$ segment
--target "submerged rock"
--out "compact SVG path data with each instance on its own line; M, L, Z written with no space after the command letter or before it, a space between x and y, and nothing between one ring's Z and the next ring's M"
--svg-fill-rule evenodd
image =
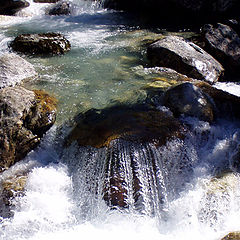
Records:
M68 2L61 2L59 3L48 11L48 14L51 15L70 15L72 11L72 3Z
M43 134L54 124L56 116L56 100L44 92L40 91L32 91L19 87L7 87L0 90L0 126L0 172L8 168L16 162L24 158L28 152L38 145Z
M235 72L240 73L240 38L236 32L230 27L226 25L218 23L215 26L210 24L205 25L202 29L202 32L203 36L206 46L205 45L206 50L216 58L224 67L230 74L234 74Z
M226 236L221 239L222 240L240 240L240 232L232 232L226 235Z
M15 85L20 83L22 80L32 78L36 76L37 76L37 74L32 64L31 64L18 55L11 53L13 54L5 54L0 57L0 89L9 86L15 86Z
M21 52L27 54L34 54L32 55L39 54L49 54L58 55L63 54L68 51L69 51L71 47L69 42L63 35L56 33L43 33L41 34L24 34L20 35L13 40L10 44L10 46L14 51Z
M175 70L180 73L187 75L189 77L197 79L204 80L211 83L218 81L218 79L222 77L224 70L220 63L215 60L215 59L202 49L198 46L191 42L187 41L181 37L173 36L167 36L167 37L154 43L149 46L147 50L147 54L148 58L153 65L157 66L170 68Z
M168 107L169 107L171 111L176 115L174 116L179 116L180 114L184 114L190 116L196 117L200 119L200 120L212 122L214 118L214 102L210 99L208 95L204 93L201 89L195 86L191 83L184 83L182 84L181 84L171 88L164 93L163 100L163 104Z
M30 5L28 1L22 0L0 0L0 14L7 15L12 15L16 13L18 11L29 6Z
M123 139L134 142L152 142L158 145L164 145L168 139L179 137L183 137L184 126L176 119L168 115L164 112L154 109L150 109L141 105L132 107L122 106L117 106L101 110L95 110L97 109L90 110L85 113L78 116L78 122L69 135L66 140L66 144L69 145L76 140L80 146L90 146L98 148L109 146L110 142L115 139Z

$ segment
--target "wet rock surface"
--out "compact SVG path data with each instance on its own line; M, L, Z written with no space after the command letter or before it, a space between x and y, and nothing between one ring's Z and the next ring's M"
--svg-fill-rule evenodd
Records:
M44 33L40 34L24 34L20 35L13 40L10 44L10 46L13 50L17 52L21 52L25 54L38 55L60 55L65 53L70 50L71 46L69 42L63 35L56 33Z
M72 7L73 9L72 3L68 2L61 2L59 3L48 11L48 14L51 15L70 15L72 12Z
M37 76L37 72L35 70L33 65L25 60L21 57L17 55L12 53L13 54L5 54L1 56L0 57L0 89L9 86L14 86L22 82L22 80L33 78Z
M30 5L28 1L22 0L0 0L0 14L7 15L12 15L16 13L18 11L29 6Z
M212 98L215 104L217 112L216 111L216 116L221 118L222 117L224 112L224 117L229 118L235 118L239 119L240 117L239 109L240 103L240 98L237 96L216 88L215 87L203 82L200 82L195 84L197 86L206 94Z
M226 25L218 23L219 24L214 25L210 24L205 25L202 29L203 38L205 43L205 49L223 65L226 70L227 71L232 74L236 73L240 74L240 38L238 34L230 27Z
M211 83L218 81L222 77L224 70L221 64L217 61L210 55L198 46L191 42L187 41L181 37L173 36L167 36L167 37L152 44L148 47L147 51L147 55L152 65L161 67L165 67L170 68L176 71L189 77L197 79L204 80Z
M171 88L164 93L163 100L163 104L171 109L171 110L175 115L176 116L183 114L187 116L191 116L199 118L200 120L212 122L214 118L214 102L199 88L195 86L191 83L184 83L182 84L181 84Z
M0 205L1 203L0 212L0 216L4 218L12 217L14 215L12 211L13 206L12 202L16 197L20 197L24 195L24 192L27 179L27 175L16 175L18 176L13 176L3 180L1 183L0 188Z
M151 109L140 105L135 107L121 106L112 107L102 110L95 110L97 109L90 110L85 113L78 116L77 124L66 139L66 145L69 145L75 141L81 146L90 146L98 148L108 146L112 140L118 139L122 139L134 142L152 142L157 145L164 145L168 139L178 137L183 137L184 127L178 120L161 111L155 109Z
M24 158L26 154L38 145L43 134L54 124L56 116L56 100L45 93L37 90L36 92L25 89L21 87L7 87L0 90L0 125L1 123L0 132L0 172L8 168L16 162Z

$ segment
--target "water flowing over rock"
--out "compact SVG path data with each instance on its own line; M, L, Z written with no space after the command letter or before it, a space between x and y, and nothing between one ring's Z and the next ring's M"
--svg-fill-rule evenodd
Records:
M5 54L0 57L0 89L4 87L11 86L15 86L15 85L20 83L22 80L27 79L33 78L38 75L37 74L35 70L33 65L25 60L21 57L15 54Z
M207 121L212 122L214 118L214 102L199 88L195 86L191 83L184 83L171 88L165 92L163 99L163 104L171 109L172 112L177 116L181 115L179 114L184 114L190 116L196 117L204 121Z
M111 141L119 138L135 142L153 142L157 145L161 145L165 144L167 140L176 137L183 137L184 128L178 120L168 115L164 112L154 109L150 109L144 106L140 105L135 107L119 106L113 107L102 110L102 111L93 109L88 111L84 114L78 115L78 122L70 134L67 139L67 145L70 145L73 141L77 141L80 146L90 146L100 148L109 145Z
M148 58L152 64L156 66L172 68L178 72L186 75L189 77L206 81L212 83L216 82L223 74L224 70L220 63L215 60L215 59L202 49L198 46L193 43L187 41L180 37L173 36L169 36L165 38L154 43L149 46L147 50L147 54Z
M20 35L13 40L10 44L10 46L14 51L21 52L27 54L37 55L42 54L47 55L51 54L56 55L64 54L65 52L69 51L71 47L69 42L65 37L60 34L56 33L44 33L40 34L24 34Z
M234 74L235 72L239 73L240 71L240 38L236 32L230 27L226 25L218 23L218 24L214 25L208 24L203 27L202 30L203 37L206 44L206 50L216 58L224 67L230 74Z
M51 15L70 15L72 11L72 3L68 2L61 2L59 3L48 11L48 14Z
M40 139L45 132L54 124L56 116L56 100L40 90L30 91L21 87L7 87L0 90L0 125L1 123L0 132L0 171L4 170L23 158L30 151L39 144Z
M15 13L23 8L25 8L29 6L30 5L29 2L28 2L24 0L0 0L0 14L7 15L11 15L15 14Z

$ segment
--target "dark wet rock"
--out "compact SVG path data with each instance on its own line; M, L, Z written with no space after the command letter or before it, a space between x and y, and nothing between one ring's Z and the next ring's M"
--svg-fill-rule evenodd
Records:
M43 134L54 124L56 116L56 100L44 92L38 90L34 91L27 90L21 87L7 87L0 90L0 126L0 172L8 168L16 162L24 158L26 154L38 145Z
M55 3L61 0L32 0L36 3Z
M153 142L157 145L161 145L165 144L167 140L176 137L183 137L184 128L178 120L173 117L169 116L164 112L159 111L155 109L150 109L140 105L140 106L129 107L125 106L118 106L109 108L102 110L95 110L97 109L90 110L85 113L78 116L78 122L69 135L66 140L66 144L69 145L75 141L81 146L90 146L98 148L108 146L112 140L119 139L124 139L133 142Z
M198 87L206 94L212 98L215 104L217 111L216 113L217 117L222 117L224 113L224 117L235 118L240 118L239 105L240 107L240 97L237 96L216 88L215 87L203 82L202 82L194 84Z
M38 75L37 74L32 64L28 62L21 57L15 54L5 54L1 56L0 57L0 89L9 86L14 86L22 81L28 79L33 78Z
M29 6L30 5L29 2L28 2L24 0L0 0L0 14L7 15L12 15L16 13L18 11Z
M10 46L14 51L21 52L26 54L39 55L39 54L50 55L48 54L57 55L63 54L68 51L69 51L71 46L70 45L69 41L62 35L57 33L44 33L40 34L24 34L20 35L13 40L10 44Z
M215 26L210 24L205 25L202 29L203 38L204 38L206 44L205 49L222 64L228 73L233 74L236 72L240 73L240 38L236 32L230 27L226 25L218 23Z
M68 2L61 2L59 3L48 11L48 14L51 15L70 15L72 12L72 3Z
M220 63L215 60L215 59L202 49L198 46L191 42L187 41L181 37L173 36L167 36L167 37L152 44L148 47L147 51L147 55L152 65L157 66L170 68L175 70L180 73L189 76L187 77L203 80L212 83L216 82L223 74L224 70Z
M13 201L16 197L20 197L24 195L25 185L26 185L27 177L26 175L17 175L15 176L9 177L1 182L0 189L0 216L4 218L11 217L13 216L12 208L14 207L12 203Z
M215 107L214 102L210 99L208 95L203 92L202 90L191 83L184 83L171 88L164 93L163 100L163 104L169 108L173 112L176 117L182 114L199 118L201 120L205 121L212 122L214 118L214 109Z
M226 235L226 236L221 239L222 240L240 240L240 232L232 232Z

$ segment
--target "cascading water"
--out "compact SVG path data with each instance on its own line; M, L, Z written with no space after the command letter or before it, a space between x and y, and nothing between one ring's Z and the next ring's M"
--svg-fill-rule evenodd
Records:
M160 240L193 239L219 239L230 231L240 230L239 218L240 214L240 175L235 170L234 157L237 153L240 141L240 122L221 119L212 125L194 118L181 118L190 130L185 139L173 139L163 146L158 147L151 143L135 143L121 139L112 141L108 148L81 147L74 143L62 149L62 140L69 130L57 127L77 113L92 108L101 108L121 102L130 104L146 98L146 93L142 90L155 77L157 70L147 68L144 64L144 51L140 43L150 35L154 38L155 34L139 28L134 19L123 17L123 13L105 10L93 3L75 0L74 14L70 16L47 16L43 14L50 4L38 4L31 1L31 5L11 21L5 20L0 26L2 32L0 36L1 53L9 51L7 43L20 33L57 31L63 33L71 42L72 50L62 57L40 58L42 57L28 58L40 73L37 81L24 83L28 87L45 89L59 99L59 112L56 126L51 129L42 140L41 145L24 159L0 175L1 181L13 175L28 173L25 193L13 199L10 209L13 214L11 218L1 218L0 239L94 239L156 239Z

